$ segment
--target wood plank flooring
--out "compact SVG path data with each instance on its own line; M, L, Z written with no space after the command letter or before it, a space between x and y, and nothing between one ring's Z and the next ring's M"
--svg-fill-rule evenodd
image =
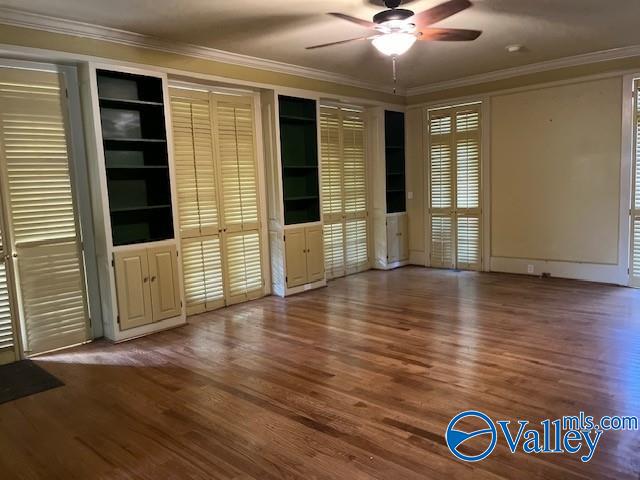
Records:
M593 415L640 415L640 291L571 281L495 274L461 273L409 267L389 272L372 271L333 281L326 288L285 299L272 297L190 318L190 325L119 345L100 342L39 358L38 363L64 381L66 386L0 406L0 479L127 479L344 480L491 479L640 479L640 433L636 432L605 432L591 463L581 463L577 455L541 455L511 454L502 438L489 458L473 464L456 460L445 445L444 433L449 420L460 411L475 408L496 419L536 421L584 412Z

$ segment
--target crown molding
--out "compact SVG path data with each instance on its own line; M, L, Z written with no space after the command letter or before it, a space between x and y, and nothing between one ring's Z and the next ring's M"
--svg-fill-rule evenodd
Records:
M280 62L192 44L171 42L158 38L138 33L61 18L27 12L10 8L0 7L0 24L15 26L87 38L188 56L213 61L303 77L387 93L393 93L393 86L363 81L353 77L317 69ZM402 96L406 93L403 89L398 89L397 94Z
M524 75L539 73L552 70L626 58L640 56L640 44L624 47L577 55L516 67L446 81L406 89L406 96L412 96L431 93L440 91L506 79Z

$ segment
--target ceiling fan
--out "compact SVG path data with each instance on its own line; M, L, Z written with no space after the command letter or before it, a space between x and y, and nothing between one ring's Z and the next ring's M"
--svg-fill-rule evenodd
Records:
M374 47L382 53L395 58L409 50L417 40L436 41L471 41L477 39L483 32L476 30L457 29L449 28L429 28L430 25L445 19L472 6L470 0L450 0L417 14L408 9L398 8L403 0L383 0L388 9L378 13L374 16L372 22L341 13L330 12L329 15L349 21L371 30L370 35L307 47L309 50L327 47L362 40L371 40Z

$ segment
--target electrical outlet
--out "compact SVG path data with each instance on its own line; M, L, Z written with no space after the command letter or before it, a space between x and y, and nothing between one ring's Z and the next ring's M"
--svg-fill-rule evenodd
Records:
M530 263L527 267L527 273L529 274L533 274L534 272L534 266L531 264Z
M408 200L412 200L413 198L413 192L409 191L411 192L407 192L407 196Z

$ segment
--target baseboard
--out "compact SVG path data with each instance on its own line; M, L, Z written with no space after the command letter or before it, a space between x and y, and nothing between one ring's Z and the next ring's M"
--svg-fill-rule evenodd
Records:
M616 265L585 263L550 261L529 259L496 257L491 257L490 262L490 271L495 272L535 275L541 275L544 273L548 273L553 277L573 279L626 286L628 285L628 273L625 267L621 267ZM528 270L529 265L533 266L533 273Z

